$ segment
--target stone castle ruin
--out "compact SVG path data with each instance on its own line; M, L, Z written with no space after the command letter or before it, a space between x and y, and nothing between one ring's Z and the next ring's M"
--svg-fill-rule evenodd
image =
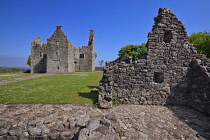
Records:
M112 108L112 101L127 104L136 104L155 105L172 104L187 105L203 112L210 114L210 65L209 60L203 55L197 53L192 44L188 43L188 37L184 26L173 13L169 8L160 8L157 17L154 18L155 24L152 29L152 30L148 35L148 41L146 45L148 52L136 61L132 62L132 58L128 57L119 61L107 62L104 70L104 74L100 84L99 103L100 107L105 108Z
M31 46L31 73L59 73L80 72L91 72L95 70L95 61L96 55L94 49L94 31L90 29L90 32L88 46L83 46L82 48L74 46L63 31L61 26L57 26L57 28L50 38L47 39L47 44L44 44L41 39L37 37L32 41Z

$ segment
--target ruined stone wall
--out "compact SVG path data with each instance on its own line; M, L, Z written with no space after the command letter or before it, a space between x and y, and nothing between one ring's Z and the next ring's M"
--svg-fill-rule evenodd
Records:
M40 38L38 37L37 37L32 41L31 45L32 49L31 50L31 73L45 73L47 71L46 68L46 62L47 60L46 55L43 54L46 54L46 44L43 44Z
M80 72L85 71L91 72L92 70L93 72L92 67L92 61L91 57L92 59L92 55L91 48L88 46L84 46L81 48L79 48L79 64L80 64L77 70L76 68L76 71L82 71Z
M210 63L207 62L205 63L201 63L201 61L198 56L197 58L199 58L194 60L190 63L187 74L183 77L181 81L172 89L172 94L168 97L167 102L167 104L174 105L186 105L191 107L195 109L210 115ZM209 62L210 62L210 60L208 60Z
M90 30L89 37L88 46L82 46L82 48L78 47L77 49L76 47L75 55L76 53L75 60L76 64L75 71L81 72L88 71L86 72L91 72L95 70L95 55L96 55L94 51L94 31L92 30Z
M93 71L95 67L95 62L94 41L94 31L91 30L90 33L89 42L87 43L91 46L85 46L81 48L77 47L77 48L73 46L73 44L68 39L66 35L63 31L61 26L57 26L57 28L50 38L47 40L47 44L43 44L40 38L39 37L35 39L32 43L32 50L31 54L32 62L31 69L32 69L31 73L65 73L78 71L89 72Z
M160 8L158 15L155 19L155 24L152 30L148 35L148 40L147 44L148 54L145 55L140 59L134 62L131 61L131 58L126 58L118 62L108 62L104 70L104 75L101 81L100 86L99 103L102 108L110 108L112 105L112 101L117 102L129 104L137 104L160 105L165 104L169 95L173 94L174 90L173 90L176 86L182 79L187 73L189 66L190 62L195 59L199 59L201 64L205 64L208 60L202 55L197 54L197 53L193 47L193 45L189 44L187 35L184 26L180 20L172 13L170 9L166 8Z

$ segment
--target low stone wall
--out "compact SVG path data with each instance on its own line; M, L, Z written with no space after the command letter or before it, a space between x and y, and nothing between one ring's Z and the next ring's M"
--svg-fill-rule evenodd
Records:
M95 67L95 71L103 71L104 69L104 67Z
M144 104L153 105L161 105L165 103L167 97L170 93L170 89L169 85L165 84L166 83L159 84L153 81L153 77L154 73L150 68L149 70L149 65L145 65L148 63L147 60L143 59L139 59L139 60L133 63L127 63L124 61L119 62L121 63L107 62L107 66L104 70L104 75L101 81L100 92L103 93L101 98L99 94L99 100L101 101L103 97L102 96L105 96L105 100L109 101L103 105L103 102L101 105L102 108L106 106L111 103L111 100L115 100L117 102L124 104L135 104L146 105ZM111 107L111 105L107 106Z

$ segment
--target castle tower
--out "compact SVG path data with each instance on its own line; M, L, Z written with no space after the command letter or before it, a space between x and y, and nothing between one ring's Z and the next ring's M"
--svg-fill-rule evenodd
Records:
M94 48L94 32L95 31L91 30L89 32L89 37L88 46L93 46Z
M95 49L94 35L96 33L92 30L90 30L89 33L89 39L88 46L91 47L92 51L91 49L91 54L92 56L91 57L92 61L91 59L92 65L91 63L92 69L91 71L93 71L95 70L95 59L97 55L94 51Z
M45 48L45 47L41 39L39 38L41 37L37 37L32 41L31 46L31 73L46 73L46 61L47 59L45 54L44 56Z

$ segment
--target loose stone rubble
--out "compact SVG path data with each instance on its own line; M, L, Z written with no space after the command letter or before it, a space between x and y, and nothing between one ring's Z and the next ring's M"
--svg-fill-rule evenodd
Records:
M185 139L192 140L201 140L210 138L210 121L209 117L187 107L181 106L170 106L166 107L162 106L155 106L125 105L115 106L111 109L103 110L90 105L74 105L70 104L46 105L39 104L29 105L22 105L18 104L10 105L6 105L0 104L0 140L13 139L11 140L18 139L24 140L31 139L38 139L49 140L53 139L66 140L123 140L149 140L157 139L168 140L172 139L177 140Z

